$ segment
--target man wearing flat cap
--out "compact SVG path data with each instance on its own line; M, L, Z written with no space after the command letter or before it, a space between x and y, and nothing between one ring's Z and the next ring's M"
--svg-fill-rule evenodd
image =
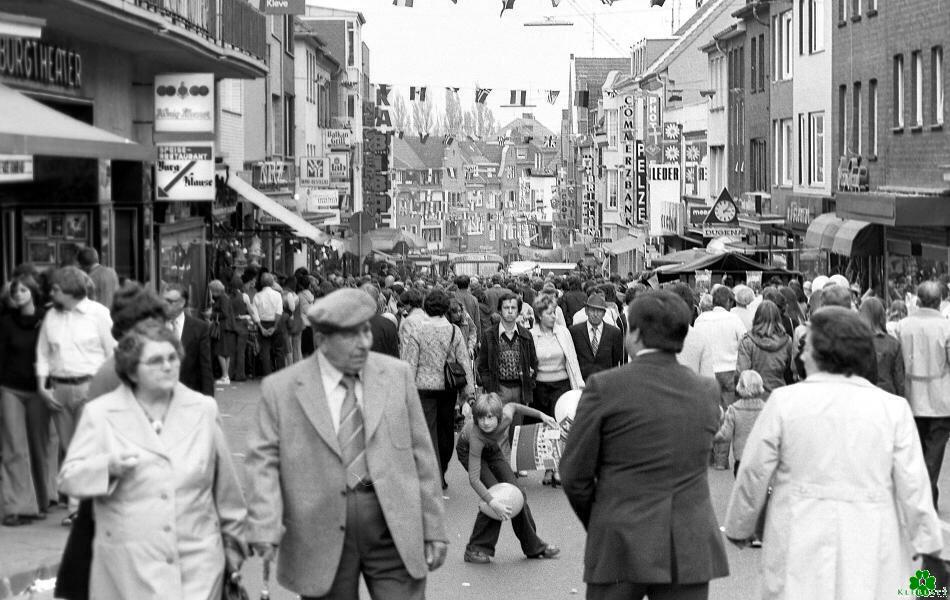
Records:
M248 542L266 562L277 556L277 582L306 599L357 599L361 573L373 600L424 599L426 573L441 566L447 549L440 471L412 375L406 363L371 351L372 335L369 322L377 307L365 291L342 288L314 302L308 314L315 334L316 350L312 356L264 379L257 421L250 433L247 457L248 489Z
M569 328L574 344L582 376L586 379L591 375L618 366L623 359L624 354L623 343L623 334L619 328L604 321L608 309L604 295L596 292L590 295L585 305L586 319Z

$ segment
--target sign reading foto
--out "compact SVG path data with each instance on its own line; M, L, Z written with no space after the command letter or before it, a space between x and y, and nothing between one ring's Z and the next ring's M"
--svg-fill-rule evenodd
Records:
M155 109L154 130L158 132L214 132L214 104L215 92L214 75L210 73L179 73L155 75L154 102Z
M202 200L213 201L215 196L214 157L212 143L196 142L184 142L180 143L162 143L156 144L158 154L155 171L156 199L163 201L189 201Z

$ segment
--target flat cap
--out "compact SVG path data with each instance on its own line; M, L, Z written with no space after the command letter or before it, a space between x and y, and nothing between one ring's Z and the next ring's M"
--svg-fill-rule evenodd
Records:
M365 292L359 289L351 288L341 288L315 301L309 310L307 316L313 326L322 329L349 329L357 326L367 321L375 315L377 307L372 298Z

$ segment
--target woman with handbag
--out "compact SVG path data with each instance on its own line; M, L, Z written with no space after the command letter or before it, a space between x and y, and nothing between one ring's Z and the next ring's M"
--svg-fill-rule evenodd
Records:
M459 392L463 392L467 398L474 398L474 378L465 341L458 327L449 323L445 316L450 306L450 296L441 290L433 290L426 296L423 306L426 315L411 321L404 330L404 341L400 349L401 358L411 365L415 374L415 380L431 437L439 458L443 482L443 490L446 486L444 476L453 453L455 409ZM447 376L453 381L447 386Z
M178 383L182 347L173 333L160 321L150 320L138 324L121 339L115 353L116 370L123 385L85 406L59 477L60 490L72 496L93 499L96 522L90 578L90 597L207 600L221 598L226 571L238 573L245 554L243 534L246 511L243 496L220 425L215 401Z
M230 385L230 360L235 351L237 344L237 331L233 314L230 297L226 293L225 285L219 280L214 278L209 284L208 289L212 300L211 333L213 353L217 358L221 371L221 378L214 383L220 385Z

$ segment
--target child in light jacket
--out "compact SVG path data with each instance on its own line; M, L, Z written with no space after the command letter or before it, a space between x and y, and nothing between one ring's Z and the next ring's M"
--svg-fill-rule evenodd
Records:
M759 373L754 370L745 370L740 375L736 389L739 399L728 407L722 424L714 439L716 441L731 441L734 460L734 476L738 471L741 458L747 440L754 424L764 406L765 391L762 378Z

